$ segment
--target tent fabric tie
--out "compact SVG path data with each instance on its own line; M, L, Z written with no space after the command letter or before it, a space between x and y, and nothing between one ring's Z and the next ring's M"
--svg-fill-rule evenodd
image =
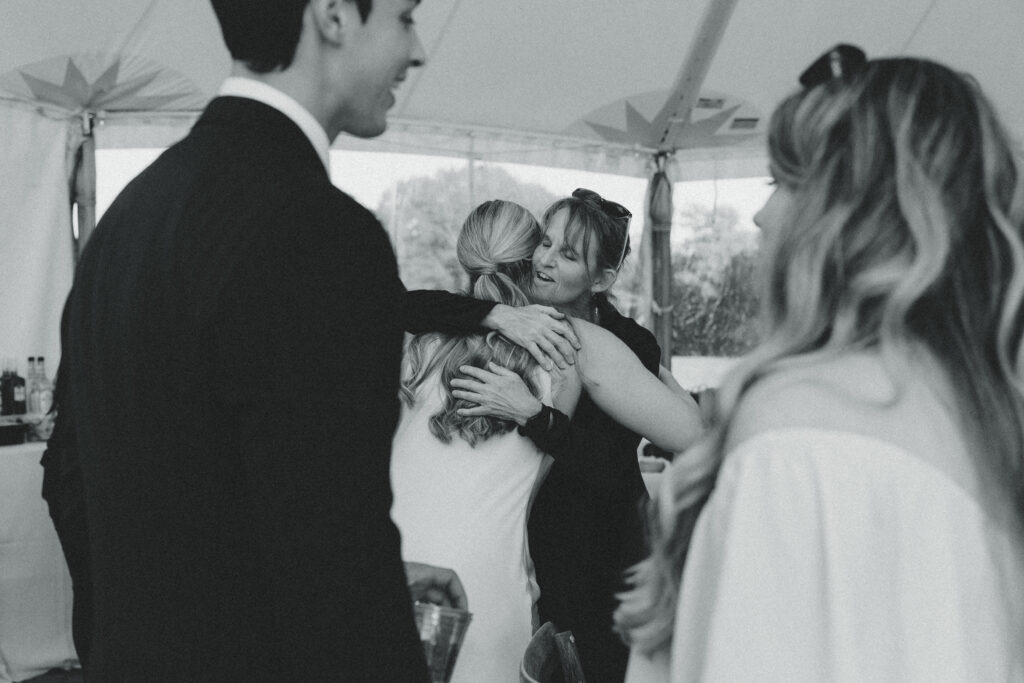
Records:
M651 305L653 312L657 315L662 315L669 314L674 308L674 304L670 304L664 307L660 305L657 301L652 300Z

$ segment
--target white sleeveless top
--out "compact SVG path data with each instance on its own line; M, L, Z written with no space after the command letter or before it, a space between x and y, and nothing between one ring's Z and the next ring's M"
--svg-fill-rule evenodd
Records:
M428 419L442 404L436 375L421 386L415 407L405 407L393 441L391 476L394 498L391 516L401 532L403 559L454 569L465 587L473 617L454 670L453 683L518 681L519 662L535 628L535 603L539 595L525 534L529 505L550 464L550 458L538 451L531 441L514 431L479 442L475 448L456 436L446 445L429 432ZM544 395L550 394L550 377L542 372L547 388Z
M979 500L958 480L918 456L888 442L853 433L805 428L786 428L755 435L727 453L715 489L696 526L681 586L671 648L650 659L633 650L627 680L631 683L671 681L1024 681L1024 538L1012 509Z

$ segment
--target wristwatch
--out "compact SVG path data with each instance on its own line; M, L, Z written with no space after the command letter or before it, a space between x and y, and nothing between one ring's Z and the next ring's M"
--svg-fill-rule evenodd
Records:
M523 436L532 437L540 436L546 433L551 427L553 409L545 404L542 403L541 409L533 416L528 419L525 424L518 427L517 431Z

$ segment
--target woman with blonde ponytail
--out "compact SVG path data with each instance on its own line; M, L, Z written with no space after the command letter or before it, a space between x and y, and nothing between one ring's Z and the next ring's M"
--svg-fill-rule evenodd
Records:
M1024 680L1024 186L1019 157L975 81L934 62L910 58L867 60L858 49L843 45L828 52L801 76L802 89L782 102L769 123L769 155L776 191L755 218L764 236L763 342L726 381L720 394L722 410L715 434L674 463L650 511L651 556L632 570L630 587L616 615L618 627L633 647L628 681Z
M536 396L551 399L551 380L526 350L494 332L474 335L421 334L411 338L406 345L401 392L403 412L393 440L391 472L393 495L392 517L402 535L402 556L454 569L465 587L474 616L459 655L452 681L515 681L521 656L533 632L533 609L538 593L525 540L526 515L532 491L545 473L548 459L531 442L515 433L515 423L492 418L465 418L456 411L465 404L451 396L450 382L462 365L484 367L493 362L524 379ZM476 207L465 221L457 243L458 259L471 278L468 294L514 307L529 303L517 283L517 268L533 249L539 229L533 215L516 203L494 200Z

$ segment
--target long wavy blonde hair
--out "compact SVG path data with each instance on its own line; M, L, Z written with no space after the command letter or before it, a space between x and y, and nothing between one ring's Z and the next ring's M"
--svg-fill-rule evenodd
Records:
M1018 511L1024 518L1024 311L1024 187L1019 156L974 80L933 62L916 59L869 60L861 72L795 93L781 103L771 118L768 143L774 179L794 194L779 237L766 243L762 306L763 342L722 384L720 422L708 445L713 454L703 475L710 491L723 455L722 449L736 405L755 382L780 369L859 349L877 348L885 358L912 347L927 349L958 390L959 423L982 467L995 467L1016 497ZM694 500L678 481L671 494L663 497L648 518L652 555L630 571L630 585L616 616L619 632L647 653L665 647L671 638L679 584L692 531L709 492Z
M515 426L514 422L486 416L472 417L460 416L457 411L474 405L451 395L450 380L461 375L459 368L464 365L486 368L489 361L518 373L534 394L541 395L533 376L536 362L527 351L495 332L486 334L456 335L433 333L417 335L410 340L405 349L405 371L399 395L408 406L414 405L426 381L438 372L442 397L442 408L430 418L429 430L442 442L450 443L455 434L473 446L491 436L511 431ZM471 278L467 294L476 298L514 306L530 304L523 290L530 277L530 258L540 238L540 226L530 212L516 203L502 200L490 200L476 207L465 220L457 240L457 255L460 263Z

